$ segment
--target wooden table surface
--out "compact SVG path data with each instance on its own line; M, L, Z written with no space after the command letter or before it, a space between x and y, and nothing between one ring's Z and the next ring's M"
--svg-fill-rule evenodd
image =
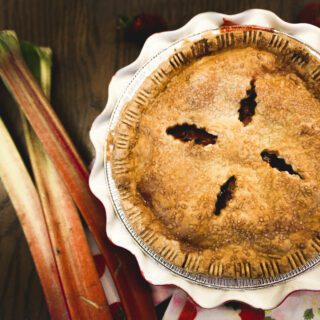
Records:
M116 27L118 15L135 15L143 12L160 14L165 18L170 30L180 27L196 14L205 11L214 11L232 14L251 8L264 8L273 11L283 19L292 22L296 21L297 14L307 1L281 0L277 1L267 0L218 0L214 1L206 0L183 1L173 0L60 0L0 0L0 29L14 29L21 39L28 40L39 45L52 47L54 54L54 63L52 97L52 103L57 113L87 164L89 164L93 156L93 150L89 140L88 133L93 119L99 114L106 104L108 83L115 72L135 59L141 50L137 44L123 42ZM49 319L48 313L39 282L23 233L6 192L0 182L0 319L8 320L31 319ZM0 89L0 112L18 145L23 156L26 160L26 155L16 106L1 84Z

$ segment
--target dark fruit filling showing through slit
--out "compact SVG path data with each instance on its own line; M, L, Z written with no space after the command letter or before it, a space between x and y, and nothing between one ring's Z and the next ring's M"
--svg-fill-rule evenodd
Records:
M215 144L217 140L218 136L209 133L203 128L198 128L196 125L192 124L192 125L185 123L181 124L183 125L176 125L172 127L167 128L166 133L173 136L176 139L178 139L184 142L194 141L195 144L203 145L205 146L211 144Z
M227 203L231 200L236 184L236 180L235 176L232 176L221 186L220 191L217 196L217 200L216 201L214 214L218 216L221 212L227 205Z
M239 114L239 119L246 127L252 120L252 118L255 113L255 109L257 105L257 103L255 100L257 96L255 89L255 80L251 80L250 84L251 88L246 91L247 96L243 99L240 102L240 109L238 110Z
M269 151L265 150L261 152L261 154L262 160L268 163L271 167L276 169L282 172L285 171L289 173L291 175L298 175L302 180L302 176L297 172L293 169L291 165L286 163L286 162L283 158L279 157L279 155L277 151Z

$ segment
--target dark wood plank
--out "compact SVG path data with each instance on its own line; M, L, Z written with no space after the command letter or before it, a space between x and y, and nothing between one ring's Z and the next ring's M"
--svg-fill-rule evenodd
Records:
M108 83L115 71L133 61L140 52L139 45L122 42L116 28L118 15L135 15L143 12L160 14L167 20L170 30L180 27L196 14L206 11L214 11L232 14L254 7L272 10L285 20L294 22L298 12L307 1L303 0L298 1L288 0L277 1L267 0L195 0L191 1L169 0L67 0L0 0L0 29L14 29L21 39L29 40L36 44L51 47L54 53L54 68L52 98L53 106L87 164L92 160L93 152L88 135L92 121L101 111L106 103ZM37 275L19 223L5 191L0 184L0 319L48 319L48 314ZM0 113L4 118L25 159L26 155L16 106L4 88L0 85Z

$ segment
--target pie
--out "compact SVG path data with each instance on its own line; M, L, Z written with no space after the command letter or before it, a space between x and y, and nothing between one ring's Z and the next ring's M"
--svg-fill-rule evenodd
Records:
M320 249L320 66L318 55L300 42L282 33L256 27L226 27L217 32L208 32L196 41L186 41L146 79L130 101L125 104L115 128L108 134L107 155L120 198L123 210L132 228L149 248L166 261L189 272L216 277L239 278L267 278L279 275L301 267L319 255Z

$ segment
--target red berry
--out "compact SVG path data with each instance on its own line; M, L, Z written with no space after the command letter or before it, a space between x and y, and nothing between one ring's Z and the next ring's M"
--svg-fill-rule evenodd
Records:
M154 14L141 14L136 16L132 19L128 19L129 23L125 27L125 37L127 40L136 42L142 44L148 37L154 33L163 31L167 30L167 25L165 21L161 16Z
M320 3L309 3L304 6L304 7L300 12L298 17L298 21L300 22L312 24L317 26L320 27Z

